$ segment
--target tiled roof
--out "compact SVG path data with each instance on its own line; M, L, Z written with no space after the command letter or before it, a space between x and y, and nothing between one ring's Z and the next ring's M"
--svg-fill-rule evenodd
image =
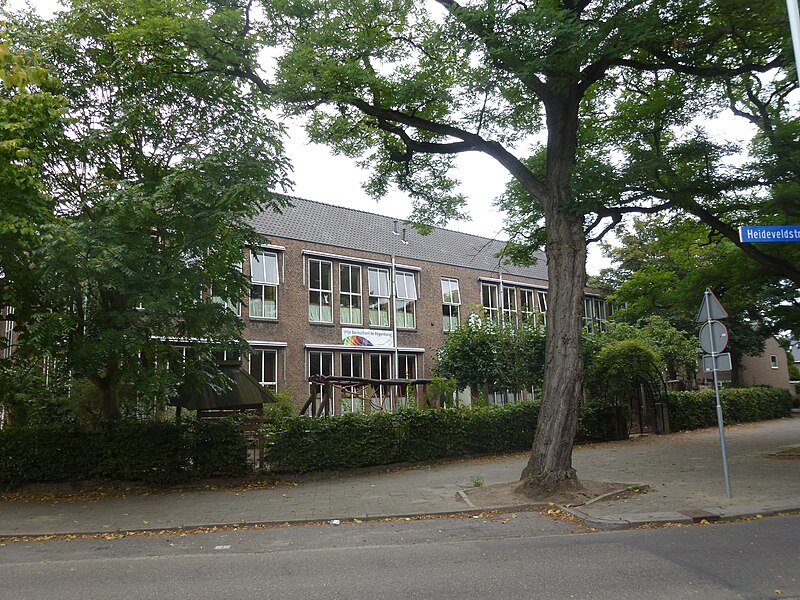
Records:
M323 244L342 248L372 252L386 255L489 271L497 271L501 260L496 256L506 244L502 241L435 227L430 234L422 235L402 220L358 210L297 198L291 198L292 206L286 207L280 214L271 210L261 213L252 220L257 231L265 235ZM546 262L543 253L536 253L540 260L530 268L504 264L502 270L503 274L547 280ZM395 220L400 235L392 234ZM405 229L405 239L407 243L403 243L403 229Z

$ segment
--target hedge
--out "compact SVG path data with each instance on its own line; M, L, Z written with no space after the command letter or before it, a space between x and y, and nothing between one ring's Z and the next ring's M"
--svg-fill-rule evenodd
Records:
M502 406L447 410L405 410L395 413L349 414L340 417L316 419L297 417L285 419L280 425L265 427L266 445L266 461L273 473L296 473L339 470L404 462L430 460L468 455L523 451L531 448L539 408L537 403L523 402Z
M31 483L96 480L130 481L167 485L208 477L242 477L251 472L246 442L234 423L226 421L195 421L183 424L147 422L123 422L91 432L71 427L12 427L0 431L0 490ZM352 414L329 418L288 417L263 428L265 459L273 473L297 473L340 470L469 455L492 454L530 450L540 407L535 403L526 402L506 405L448 410L406 410L395 413ZM789 416L793 400L788 391L773 388L722 389L721 400L727 424ZM669 394L671 430L683 430L717 425L713 391L673 392ZM587 402L579 422L578 441L600 441L609 439L615 429L609 425L613 412L608 405Z
M792 406L791 394L785 389L761 387L751 388L725 388L720 391L720 403L722 407L725 424L750 422L769 419L785 417L790 414ZM711 390L685 392L670 392L668 396L670 412L670 426L673 431L717 426L715 393Z
M217 422L200 421L182 424L151 422L122 422L92 431L78 429L70 426L40 427L12 427L0 431L0 489L8 489L33 482L100 481L128 481L162 485L181 483L197 478L218 477L241 477L250 471L245 440L234 424L225 421Z

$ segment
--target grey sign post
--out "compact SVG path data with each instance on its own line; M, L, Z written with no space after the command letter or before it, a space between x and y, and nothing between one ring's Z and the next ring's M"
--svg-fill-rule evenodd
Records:
M727 313L709 287L707 288L696 321L705 323L702 327L699 335L700 343L704 350L710 354L711 364L713 374L717 416L720 435L720 440L723 470L727 498L731 498L731 491L725 439L723 415L720 400L718 376L719 367L718 360L722 351L726 348L728 341L728 333L724 325L716 319L728 317Z

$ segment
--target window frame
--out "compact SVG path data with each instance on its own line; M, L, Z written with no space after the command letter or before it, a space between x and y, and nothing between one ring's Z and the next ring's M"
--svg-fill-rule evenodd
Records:
M390 301L390 283L389 270L385 268L369 266L367 270L368 274L368 325L371 327L378 327L387 328L391 326L389 305ZM375 282L377 286L377 294L373 294L373 273L378 278ZM378 322L373 322L373 312L376 312ZM383 285L385 282L385 295L383 295ZM377 307L373 310L373 304ZM380 317L385 317L385 323L383 318Z
M308 294L308 316L309 322L326 324L333 323L333 265L332 261L315 258L308 258L308 282L307 286ZM319 266L319 287L313 287L315 277L312 271L312 265ZM327 267L328 283L328 287L323 287L325 281L323 268ZM313 309L314 305L318 307L318 313L315 318ZM317 304L311 302L316 296ZM328 309L326 314L325 308Z
M339 263L339 286L340 300L339 304L340 310L339 320L342 325L363 325L362 266L348 263ZM352 290L354 281L358 283L358 292ZM353 319L353 312L358 310L358 320ZM345 291L345 280L349 285L349 289ZM348 320L344 319L346 311L350 319ZM342 275L347 271L347 279ZM354 277L354 271L357 271L357 277Z
M416 278L412 272L404 271L396 271L394 288L395 294L394 306L395 318L395 323L398 329L416 329L416 302L418 298L416 283Z
M280 286L280 268L277 252L261 249L250 249L250 290L248 298L248 316L252 319L261 319L276 320L279 314L278 309L278 290ZM270 278L267 257L274 261L274 278ZM265 263L263 269L255 270L254 265L259 262Z
M460 307L461 303L460 292L460 284L458 279L447 277L441 277L442 301L442 327L444 332L452 332L460 326ZM456 295L456 301L453 300L454 294Z
M481 285L481 304L486 315L489 320L499 323L500 312L499 301L499 292L498 285L494 283L483 282ZM494 300L494 306L491 306L491 303L487 305L486 300Z
M503 285L502 288L502 301L501 313L503 317L503 322L508 324L515 325L517 324L517 319L518 311L516 295L516 287Z
M250 351L248 359L248 371L250 375L256 378L262 386L277 393L278 365L278 350L273 348L267 348L253 347ZM267 354L272 354L272 359L271 364L274 381L267 381L264 375L267 371L265 367L267 363L265 359ZM261 378L253 373L254 356L260 355L259 361Z

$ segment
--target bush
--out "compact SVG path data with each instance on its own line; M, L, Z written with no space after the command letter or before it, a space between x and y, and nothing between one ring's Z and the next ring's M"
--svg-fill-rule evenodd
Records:
M720 390L720 399L725 424L749 422L784 417L790 414L792 403L791 394L785 389L762 387L752 388L732 388ZM687 430L717 425L715 393L711 390L688 392L670 392L668 396L670 411L670 425L673 430Z
M522 451L531 448L539 404L525 402L502 406L447 410L406 410L395 413L349 414L338 417L314 419L299 417L284 420L281 424L266 427L266 460L272 471L277 473L340 470L410 461L420 461L467 455Z
M214 477L240 477L250 470L245 441L233 422L216 422L192 422L182 425L154 422L121 422L93 430L79 429L73 426L39 427L14 427L0 430L0 488L7 489L34 482L58 482L91 480L108 481L128 481L162 485L181 483L197 478Z

